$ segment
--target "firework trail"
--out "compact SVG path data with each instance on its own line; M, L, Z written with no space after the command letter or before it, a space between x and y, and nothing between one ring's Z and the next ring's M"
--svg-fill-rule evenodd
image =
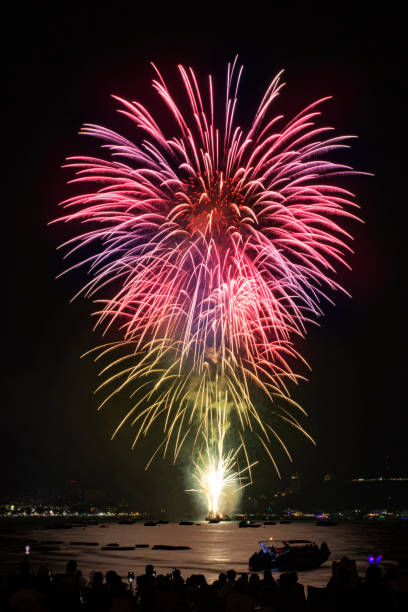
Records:
M299 381L290 364L302 359L293 346L293 338L304 335L307 324L322 315L322 305L340 285L334 280L337 265L345 263L351 237L343 227L345 219L355 219L353 194L336 184L338 176L355 173L350 167L326 158L330 152L345 148L351 136L332 136L330 127L316 125L324 98L313 103L287 122L271 113L271 107L282 87L279 73L270 84L247 131L235 123L242 68L235 62L228 66L223 120L218 122L212 76L202 89L193 70L178 66L186 96L185 105L178 105L157 68L153 85L174 121L174 133L167 135L143 105L114 96L121 110L141 135L136 143L106 128L86 123L80 133L102 140L105 157L69 157L68 166L77 172L73 181L88 190L63 202L66 212L58 221L73 221L87 227L63 245L69 257L83 250L87 254L68 270L84 265L90 278L79 293L97 302L97 324L106 334L112 328L119 330L123 339L97 348L97 358L110 358L101 387L111 389L104 402L129 387L135 401L118 428L128 421L137 427L136 439L148 433L155 422L160 422L165 437L157 450L166 453L171 443L176 459L186 438L212 440L211 430L224 420L220 406L229 405L226 422L235 416L241 433L253 431L273 460L270 448L273 439L286 448L280 436L255 406L251 389L258 387L269 401L271 413L307 435L295 415L301 408L289 398L289 384Z

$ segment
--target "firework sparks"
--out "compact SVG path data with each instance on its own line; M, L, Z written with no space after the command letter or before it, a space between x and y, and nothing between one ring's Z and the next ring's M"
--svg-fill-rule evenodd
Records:
M207 501L208 513L210 517L217 517L221 515L227 501L228 496L235 494L246 485L241 485L240 479L242 472L235 469L235 453L230 451L224 456L220 456L218 452L214 455L209 452L207 458L200 457L202 463L194 463L194 477L198 484L198 488L189 490L201 494Z
M79 223L89 228L64 244L68 257L86 249L87 255L69 269L86 266L90 279L78 293L97 302L97 324L106 333L113 327L120 330L123 340L100 347L96 358L111 357L101 388L112 388L105 401L129 387L135 401L117 428L128 422L138 427L135 442L159 421L165 436L158 449L165 454L172 441L175 460L187 437L211 439L212 424L224 419L217 410L228 404L229 423L234 414L241 433L254 432L272 460L271 443L276 440L290 455L278 432L255 407L251 391L256 386L266 396L271 413L307 435L295 415L302 408L290 399L289 384L299 382L291 364L302 359L293 346L294 337L305 335L306 325L323 314L322 304L335 290L343 290L334 279L337 265L346 265L350 236L341 222L355 218L353 194L336 183L339 176L355 173L349 166L327 159L328 153L347 147L348 136L333 136L330 127L318 126L319 107L327 98L315 101L288 122L271 114L271 106L282 88L280 73L270 84L247 131L236 124L237 95L242 73L235 60L228 68L223 122L217 124L215 109L216 96L211 75L204 95L194 70L178 66L186 95L186 107L179 107L157 67L153 86L175 121L175 132L167 136L145 106L116 97L120 110L143 135L138 144L106 128L86 123L80 133L101 139L106 157L71 157L67 166L76 170L74 182L89 189L63 202L67 212L59 221ZM202 490L211 490L211 505L216 507L216 489L234 481L233 455L218 448L208 459L206 473L197 468Z
M202 495L206 501L208 514L211 518L222 516L224 508L230 506L233 499L240 491L252 482L252 476L251 469L257 462L247 465L242 469L237 468L238 456L242 448L242 444L235 451L231 450L224 452L224 441L226 429L225 424L220 424L217 435L212 443L205 439L204 444L204 449L200 450L198 458L193 465L193 478L199 487L188 490Z

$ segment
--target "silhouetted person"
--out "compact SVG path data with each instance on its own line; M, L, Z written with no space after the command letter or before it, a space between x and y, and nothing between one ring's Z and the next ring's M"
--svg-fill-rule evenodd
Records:
M81 578L77 571L77 562L71 559L67 564L65 574L57 574L55 578L55 585L56 589L55 593L58 604L57 609L67 611L76 610L80 605L81 583Z
M260 582L260 602L263 607L267 607L268 606L273 608L276 602L277 598L277 586L270 569L265 569L263 573L263 578Z
M112 598L110 593L105 587L103 583L103 574L100 572L95 572L91 581L85 591L86 609L92 612L104 612L110 609L112 601Z
M305 609L306 601L303 585L298 584L298 576L296 572L282 573L279 579L278 600L278 610L284 612L300 612Z
M390 612L395 609L392 593L387 589L383 582L381 569L376 565L370 565L367 569L365 575L363 591L363 598L364 606L371 612L382 611L386 610Z
M42 602L43 602L45 607L49 607L51 605L53 594L53 586L51 578L50 572L46 566L41 566L38 570L37 574L36 581L37 588L40 593Z
M200 574L196 576L197 592L198 612L207 612L214 609L217 604L217 592L213 587L209 586L204 576Z
M333 574L326 588L331 604L331 610L335 611L352 610L356 609L357 605L358 593L355 583L354 577L346 564L337 564L333 563Z
M270 568L264 570L263 575L262 585L271 585L275 588L277 588L276 582L273 576Z
M216 589L219 594L221 590L226 583L227 581L226 574L222 572L219 575L218 580L214 581L213 585Z
M138 591L138 595L140 599L141 610L144 612L153 612L155 608L156 600L157 583L153 565L148 564L145 568L145 574L137 578Z
M233 590L227 596L225 602L225 608L226 612L252 612L254 608L255 603L255 599L248 593L248 585L246 581L240 578L240 579L236 581Z
M226 580L227 578L225 585L221 588L220 595L221 600L225 606L225 604L226 600L228 596L233 590L235 586L235 582L236 574L235 570L232 569L227 571L226 576Z
M172 577L173 585L178 586L184 585L184 580L181 575L180 570L179 570L176 568L175 568L172 573Z
M256 601L258 604L260 595L261 583L258 574L252 574L249 579L248 586L248 591L251 595Z
M114 599L123 599L129 597L130 595L127 590L125 585L122 581L121 577L114 571L110 570L106 575L106 587L113 600Z
M10 604L10 609L16 612L45 612L44 602L40 592L37 586L35 577L30 573L30 565L27 561L23 561L19 566L19 576L13 582Z

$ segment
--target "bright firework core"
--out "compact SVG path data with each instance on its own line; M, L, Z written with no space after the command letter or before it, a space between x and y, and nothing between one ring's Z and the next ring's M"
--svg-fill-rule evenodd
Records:
M224 436L222 432L219 439L213 450L207 443L204 453L200 452L198 460L194 464L194 469L193 478L197 483L199 488L189 489L192 491L200 493L207 501L207 508L209 516L213 517L222 516L226 509L230 509L234 505L238 493L245 487L251 484L251 469L256 463L248 465L241 471L237 466L237 458L241 448L223 454L223 444Z
M184 181L184 191L178 195L181 204L180 208L182 212L181 216L188 231L210 237L215 237L222 242L227 234L238 229L241 213L239 207L244 200L244 196L239 191L238 181L231 178L225 180L222 173L216 172L214 176L210 179L204 176L199 176L193 181Z

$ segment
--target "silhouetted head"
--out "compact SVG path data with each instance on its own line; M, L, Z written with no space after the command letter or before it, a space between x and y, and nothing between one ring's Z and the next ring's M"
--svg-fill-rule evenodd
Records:
M282 589L287 589L291 587L292 583L292 579L290 573L282 573L279 579L279 587Z
M246 584L247 582L248 584L248 574L246 573L241 573L239 580L241 582Z
M268 568L264 570L263 574L264 578L264 582L271 583L275 584L275 581L273 577L272 576L271 570Z
M151 576L153 575L154 571L154 566L150 564L148 564L147 566L146 564L145 571L146 575Z
M93 576L92 582L95 584L102 584L103 582L103 576L102 572L95 572Z
M234 581L236 577L236 573L235 570L231 569L232 570L228 570L226 576L228 581Z
M259 585L260 581L258 574L252 574L249 579L249 583L251 586L255 586Z
M73 574L75 573L77 568L77 564L76 561L72 560L71 560L67 562L66 570L67 574Z
M208 586L206 581L205 576L200 574L201 575L197 575L197 583L200 588L204 588L204 587Z
M188 577L186 581L186 585L190 588L193 588L194 586L194 582L193 575L192 575Z
M225 584L227 580L226 575L225 573L221 572L219 575L218 579L219 583L221 586Z
M289 573L290 578L291 582L293 585L297 583L298 581L298 576L297 572L293 571Z
M105 578L106 578L106 582L110 585L114 584L116 580L117 575L115 571L111 570L107 572Z

